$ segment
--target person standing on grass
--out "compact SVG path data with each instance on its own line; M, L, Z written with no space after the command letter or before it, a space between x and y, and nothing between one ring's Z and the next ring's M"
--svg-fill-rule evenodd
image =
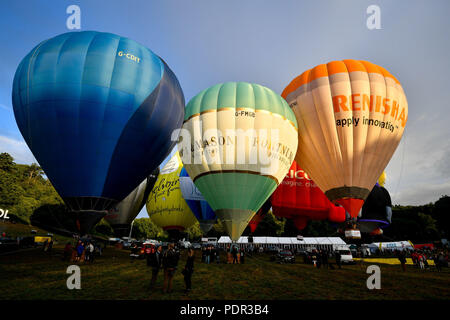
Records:
M341 269L341 256L338 250L337 252L336 250L335 255L336 263L339 269Z
M152 289L156 283L157 277L158 274L162 264L162 246L158 246L155 251L153 247L150 253L147 257L147 265L151 267L152 267L152 277L150 283L150 289Z
M212 251L211 253L211 248L209 245L206 249L205 256L205 260L206 264L210 264L211 255Z
M233 264L238 263L237 257L238 251L236 247L237 246L233 246L232 250L233 262L232 262Z
M398 258L401 264L401 265L403 272L406 272L406 256L404 252L402 251L401 250L398 254Z
M205 263L206 261L206 246L202 246L201 250L202 252L202 262Z
M185 293L189 293L192 288L192 282L191 280L194 269L194 258L195 260L194 250L190 247L187 252L188 253L186 263L183 271L184 279L186 287Z
M245 252L244 254L244 250L245 249L241 248L240 253L240 263L243 264L244 264L245 259L244 256Z
M320 269L322 264L322 250L319 250L317 253L317 268Z
M314 267L317 267L317 257L318 255L316 250L313 250L312 255L312 262Z
M163 256L162 262L164 270L164 282L163 293L170 293L172 292L172 288L173 278L178 264L179 258L179 254L175 251L174 247L174 243L170 243L167 250L165 252Z
M216 255L215 253L216 257L216 263L219 264L220 262L220 251L219 247L216 247L215 249Z
M84 251L84 247L83 243L79 240L76 248L77 253L76 262L79 262L81 259Z
M48 243L48 247L47 251L50 256L52 255L53 240L52 240Z
M61 260L65 261L70 259L70 255L72 254L72 246L70 242L67 242L66 246L65 244L63 259Z
M421 270L424 270L424 256L420 251L418 255L419 266Z
M85 246L84 255L85 255L84 257L84 261L87 262L88 262L90 253L89 250L89 244L91 243L87 242Z
M322 252L322 262L324 266L324 268L328 269L328 251L324 250Z
M436 252L433 256L433 260L437 271L440 272L441 270L441 268L438 254Z
M92 263L94 262L94 245L91 243L90 242L88 246L89 256L89 262Z

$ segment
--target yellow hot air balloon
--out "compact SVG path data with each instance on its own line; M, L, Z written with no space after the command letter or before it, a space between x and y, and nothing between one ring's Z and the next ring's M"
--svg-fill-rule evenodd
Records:
M183 199L180 187L179 176L183 166L179 155L178 151L167 163L161 171L155 184L147 200L146 207L148 214L152 221L158 226L167 231L182 231L195 224L197 220L184 199Z
M379 178L378 180L378 184L382 187L384 187L386 179L386 173L384 170L383 172Z
M343 60L320 65L308 70L292 81L285 89L282 94L293 110L297 118L299 143L296 160L324 192L331 201L343 205L352 217L356 217L365 200L391 158L401 139L408 117L408 106L406 97L399 81L385 69L367 61Z

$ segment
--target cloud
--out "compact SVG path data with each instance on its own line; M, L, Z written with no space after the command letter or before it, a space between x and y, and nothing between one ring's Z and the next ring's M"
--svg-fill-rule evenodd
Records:
M37 163L37 161L24 141L16 140L9 137L3 136L0 135L0 153L6 152L10 154L14 159L16 163L26 164Z
M443 195L450 195L450 181L440 183L432 183L426 182L421 184L420 187L414 185L403 190L397 193L392 195L392 198L395 199L393 204L410 205L421 205L436 201Z
M450 144L448 144L445 148L443 154L440 159L439 159L435 162L436 170L441 174L447 177L450 177Z

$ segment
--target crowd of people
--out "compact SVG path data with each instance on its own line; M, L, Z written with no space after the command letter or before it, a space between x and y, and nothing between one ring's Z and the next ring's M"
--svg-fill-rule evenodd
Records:
M63 256L62 261L76 262L78 263L82 262L89 263L93 263L96 255L102 255L102 248L100 244L95 243L91 241L86 241L78 240L75 246L72 245L71 242L67 242L64 248L63 252Z
M147 265L152 268L152 274L150 282L150 289L154 288L158 275L162 268L164 279L162 293L171 293L173 290L173 279L177 269L180 256L180 252L174 243L170 243L164 253L161 246L154 246L150 247L148 252L146 252ZM194 263L195 257L194 250L188 247L186 263L182 271L186 288L184 292L189 293L192 288L192 275L194 271Z
M449 267L449 258L448 251L433 249L435 250L415 250L409 253L412 260L414 266L422 270L430 269L430 264L429 266L428 260L433 260L436 271L441 272L442 267ZM402 265L403 270L405 271L406 258L407 253L401 253L399 255L399 259Z
M154 289L160 271L162 270L164 279L162 293L171 293L173 290L173 279L177 269L180 256L180 252L178 248L174 243L170 243L164 252L162 246L149 246L145 251L145 255L147 264L152 270L149 288ZM194 272L195 251L191 246L187 250L187 256L185 265L181 272L184 276L185 288L185 293L189 293L192 289L192 276ZM206 245L201 248L201 262L206 264L217 263L221 263L221 249L212 245ZM236 246L231 246L226 249L227 257L226 263L238 263L243 264L245 260L245 249L240 249Z
M335 269L333 264L330 260L334 255L336 265L340 269L342 268L342 264L341 255L338 251L334 251L334 253L330 251L321 249L317 250L313 249L311 254L303 254L304 259L304 263L311 263L315 267L319 269L323 266L324 268L329 269Z
M220 263L220 254L219 249L215 247L212 245L207 245L202 247L202 262L209 264L212 262Z

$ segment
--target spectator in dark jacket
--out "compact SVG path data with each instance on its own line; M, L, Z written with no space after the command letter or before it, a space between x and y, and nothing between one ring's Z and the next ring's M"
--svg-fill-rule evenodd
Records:
M204 245L201 250L202 252L202 262L206 262L206 248Z
M240 263L243 264L244 264L245 259L244 257L244 253L245 255L244 249L241 249L240 252Z
M339 269L341 269L341 255L338 250L337 252L336 250L335 255L336 263Z
M238 251L236 247L237 246L233 246L232 251L233 260L233 264L238 263L238 261L237 257Z
M218 247L215 248L216 263L219 264L220 262L220 252Z
M65 244L64 252L63 261L70 260L70 259L72 252L72 248L73 250L72 246L70 242L67 242L66 246Z
M163 256L162 262L164 270L164 282L163 293L167 293L165 292L171 293L172 291L172 284L174 275L178 264L179 258L179 253L173 248L175 247L174 243L170 243L167 250L165 252Z
M212 253L211 246L208 246L205 253L205 260L206 264L209 264L210 262Z
M398 254L398 258L401 264L401 266L404 273L406 270L406 255L404 251L400 251Z
M157 276L162 265L162 246L160 246L155 249L154 247L147 256L147 265L152 268L152 277L150 283L150 289L153 288L156 282L157 278Z
M322 262L324 266L324 268L327 268L328 270L328 251L324 250L322 252Z
M76 262L81 261L81 258L84 251L84 244L80 241L79 240L76 248L77 253Z
M192 284L191 279L194 269L194 258L195 260L194 250L191 248L188 249L188 254L186 264L183 271L184 279L186 287L185 293L189 293L192 288Z

